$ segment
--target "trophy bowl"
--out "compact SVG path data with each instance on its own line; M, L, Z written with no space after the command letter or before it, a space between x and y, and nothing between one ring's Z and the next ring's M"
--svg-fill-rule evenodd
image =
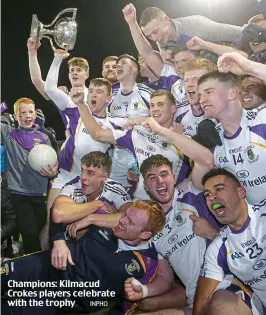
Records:
M77 24L75 20L76 16L77 9L73 8L69 8L61 11L56 17L50 24L46 25L40 22L36 14L33 14L30 35L34 42L37 48L40 46L40 42L43 37L49 39L51 45L53 50L56 50L53 43L53 39L58 46L63 49L69 50L73 49L76 41L77 31ZM66 13L72 13L72 17L64 17L59 19L60 16ZM54 29L48 29L52 27Z
M55 24L54 35L54 39L58 46L62 48L64 47L65 49L72 50L74 47L76 41L77 31L77 25L76 21L68 17L64 18L63 18Z

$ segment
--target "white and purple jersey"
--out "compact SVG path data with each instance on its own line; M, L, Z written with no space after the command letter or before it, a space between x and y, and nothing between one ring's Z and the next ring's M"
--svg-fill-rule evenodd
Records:
M79 113L78 108L75 106L66 108L64 112L66 113L70 120L70 126L71 134L60 150L60 167L68 172L70 177L69 181L79 175L81 166L81 158L85 155L90 152L95 151L107 152L110 146L108 143L104 143L93 140L91 136L88 132L83 122L80 117ZM112 119L108 117L99 117L92 115L100 126L105 129L112 129L117 127L113 122L117 119Z
M109 105L109 111L112 117L120 118L119 117L128 119L133 118L141 117L145 117L149 116L149 107L150 97L153 90L142 84L135 84L131 93L123 94L120 89L120 84L114 84L113 87L112 99ZM135 159L131 152L125 148L123 148L116 146L114 150L112 166L112 170L110 176L110 178L121 183L125 187L131 187L127 179L127 171L132 165L135 161Z
M192 105L189 106L187 106L184 112L176 117L175 120L178 123L182 126L183 130L183 132L191 137L192 137L197 134L198 126L199 123L205 119L204 114L203 112L201 115L197 116L194 115L192 109Z
M143 84L139 83L135 83L131 92L125 94L121 91L119 83L112 86L112 94L111 101L108 106L109 113L113 117L120 117L128 119L132 118L149 116L149 107L150 97L153 91L153 90L149 88Z
M180 78L177 74L174 67L173 66L168 64L164 64L164 65L159 78L156 82L152 82L148 80L144 81L143 84L144 84L151 88L155 90L164 89L162 90L167 90L173 94L177 102L178 109L179 108L189 105L187 100L183 81Z
M131 201L131 199L127 192L123 189L122 185L108 178L105 182L101 194L94 200L100 200L112 206L116 209L119 210L121 206L126 203ZM69 197L73 199L75 203L80 204L88 202L87 197L82 192L81 182L79 177L76 177L74 180L65 185L65 187L61 190L60 195L64 195Z
M168 142L162 136L154 135L147 131L144 127L140 126L135 126L134 129L127 131L113 130L113 135L116 141L116 145L123 147L127 149L132 153L134 157L134 161L137 161L138 166L140 167L144 160L151 156L156 154L160 154L168 158L173 164L173 171L177 182L181 182L185 177L187 173L188 169L187 165L183 164L183 156L178 149ZM134 192L134 198L142 200L148 200L150 199L145 190L143 184L143 177L140 173L139 182L134 184L138 186L133 188Z
M232 229L228 226L221 229L220 234L210 245L207 250L205 257L205 261L202 270L202 276L219 281L223 281L226 275L233 275L235 279L239 279L247 288L254 295L266 306L266 227L266 198L258 205L248 205L247 209L248 213L248 217L242 228L236 231ZM257 308L258 310L261 306L257 304L252 305L257 299L251 299L250 309ZM257 313L263 315L263 311Z
M166 222L164 228L152 238L156 249L162 258L168 260L175 272L186 288L186 294L188 301L188 306L192 305L197 284L206 249L207 244L206 240L196 235L193 231L193 221L188 217L192 214L206 218L210 224L217 229L219 228L215 220L210 213L207 207L203 193L197 190L192 185L189 181L185 190L176 189L173 200L172 205L166 214Z
M229 137L225 135L222 127L219 123L216 128L219 133L223 145L215 147L214 152L214 157L215 167L224 168L236 175L240 182L245 187L247 194L247 199L251 204L255 204L265 199L266 193L266 172L265 168L266 154L266 108L255 111L249 111L243 110L243 112L239 128L233 136Z
M174 67L173 66L165 63L161 73L160 78L162 89L165 89L170 91L174 96L176 100L177 107L177 111L176 115L178 115L182 113L189 104L187 98L185 90L184 83L177 74Z

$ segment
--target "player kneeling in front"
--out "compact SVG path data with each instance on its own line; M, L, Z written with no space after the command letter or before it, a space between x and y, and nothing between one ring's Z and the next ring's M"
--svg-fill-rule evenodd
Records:
M257 205L250 205L245 201L246 191L234 175L224 169L213 169L203 177L202 182L207 203L210 210L219 222L226 226L220 231L220 235L211 243L206 252L205 257L205 261L202 270L202 276L199 280L194 301L193 315L201 315L205 314L212 315L216 314L225 315L233 315L237 314L246 315L260 315L265 314L266 310L266 221L266 199Z

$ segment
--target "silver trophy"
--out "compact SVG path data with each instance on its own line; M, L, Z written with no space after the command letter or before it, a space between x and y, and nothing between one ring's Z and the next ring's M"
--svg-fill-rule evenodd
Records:
M61 11L54 19L51 24L45 25L40 22L36 14L33 14L32 19L31 30L30 35L35 43L36 47L40 47L40 42L43 37L49 39L51 45L53 50L56 49L53 43L52 36L56 44L61 48L65 50L73 50L76 41L77 31L77 24L75 20L76 18L77 8L68 8ZM64 17L60 19L58 18L62 15L71 12L73 17ZM52 30L47 29L52 27L54 25Z

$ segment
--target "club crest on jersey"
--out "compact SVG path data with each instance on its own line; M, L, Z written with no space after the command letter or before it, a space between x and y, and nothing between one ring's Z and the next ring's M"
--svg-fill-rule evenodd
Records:
M137 269L138 273L140 271L140 267L138 262L134 259L132 259L130 264L125 264L125 268L127 272L129 275L133 275L133 274Z
M139 109L139 105L137 101L136 103L133 104L132 107L133 110L138 110Z
M183 219L181 215L182 214L178 214L175 219L176 219L177 223L177 226L182 226L184 223L185 225L186 219Z
M33 145L35 146L40 144L41 140L42 139L36 138L33 139L34 144Z
M249 160L254 160L255 158L255 156L252 150L253 149L248 149L247 153Z
M257 157L252 149L254 148L254 144L253 146L250 146L243 152L246 153L249 161L249 163L253 163L257 161L259 157L257 154Z
M161 145L162 149L167 150L170 148L171 144L167 142L162 142Z

